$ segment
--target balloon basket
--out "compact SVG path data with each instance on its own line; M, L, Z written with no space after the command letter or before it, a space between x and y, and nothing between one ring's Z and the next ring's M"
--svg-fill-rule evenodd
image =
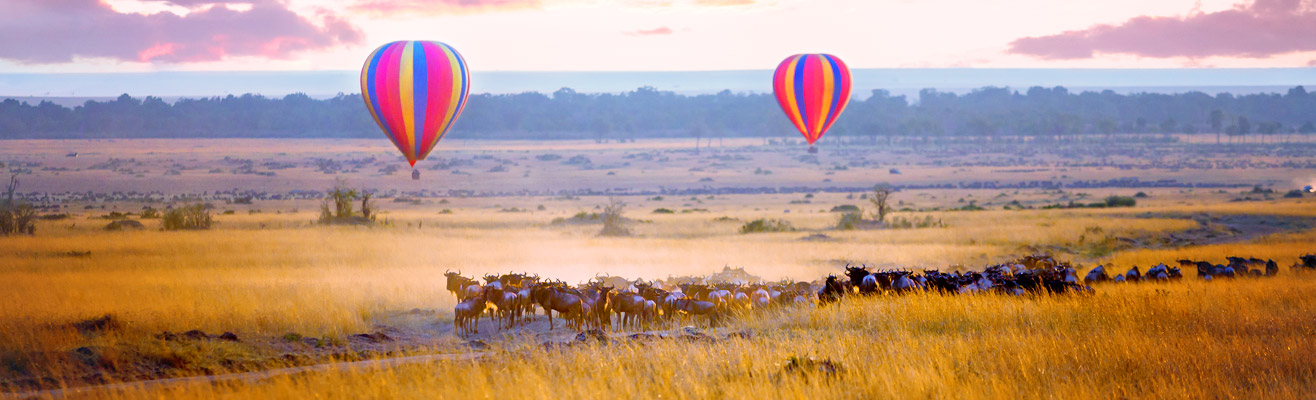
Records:
M810 154L817 154L818 152L817 148L816 147L811 145L808 150L807 152Z
M411 176L412 179L415 180L419 180L420 176L420 172L418 170L414 169L413 170Z

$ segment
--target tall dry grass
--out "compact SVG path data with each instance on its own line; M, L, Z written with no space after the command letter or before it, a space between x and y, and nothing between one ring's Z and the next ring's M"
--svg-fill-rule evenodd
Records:
M751 330L755 335L708 344L675 340L586 346L562 351L546 351L531 344L505 346L476 361L460 361L283 376L263 381L177 387L158 391L131 391L107 394L107 398L159 397L211 399L242 398L600 398L1222 398L1308 398L1316 389L1316 347L1314 314L1316 278L1304 276L1296 278L1205 283L1189 280L1181 283L1105 286L1094 296L1021 297L920 295L847 300L838 306L765 313L738 321L720 331ZM782 366L791 355L839 361L845 370L835 377L816 374L805 376L782 372Z
M739 235L738 224L713 221L714 216L783 218L809 230L832 225L834 213L773 214L744 204L758 198L722 199L706 213L631 216L647 220L633 226L637 238L599 238L597 226L554 226L549 219L576 211L566 207L543 213L502 213L490 208L458 208L454 215L437 215L434 210L400 209L382 216L390 225L373 227L318 227L311 212L220 215L213 231L161 232L152 220L139 232L102 232L103 219L42 222L39 237L0 240L0 354L33 374L58 380L81 370L64 365L73 349L89 345L104 349L127 367L137 357L153 357L218 372L264 367L260 360L278 356L276 351L222 344L185 348L163 344L152 336L161 331L237 332L243 338L266 341L290 332L316 337L366 332L411 309L438 310L434 317L409 328L429 332L446 323L454 299L443 290L442 272L450 268L471 275L521 270L577 283L598 273L647 278L714 273L729 264L770 279L812 280L833 272L846 262L939 268L955 264L979 266L1017 256L1025 246L1073 247L1097 237L1150 237L1197 226L1192 221L1131 216L1143 212L1276 213L1292 217L1316 215L1305 203L1163 205L1127 210L1038 210L929 213L946 221L949 227L905 230L826 232L831 241L801 241L807 232ZM1040 385L1041 373L1059 373L1077 389L1053 389L1060 394L1095 394L1104 387L1077 375L1098 354L1130 358L1109 342L1140 334L1137 350L1176 360L1170 349L1184 352L1185 337L1216 346L1239 345L1240 325L1257 315L1275 314L1275 339L1305 352L1307 343L1291 336L1307 325L1290 325L1292 307L1309 310L1308 303L1289 298L1313 285L1307 280L1101 289L1098 297L1083 299L1032 299L911 297L845 305L840 310L807 311L744 321L743 326L761 330L758 339L703 348L666 344L624 350L600 349L555 356L518 354L479 363L400 368L383 375L315 376L231 392L178 393L182 395L289 396L326 378L340 383L325 397L348 396L358 389L412 398L377 380L435 386L427 367L473 379L461 393L482 397L479 382L506 382L493 373L512 370L527 383L564 376L583 393L614 385L638 398L653 393L682 397L771 395L764 390L799 390L782 394L836 394L840 387L864 387L867 395L954 395L935 383L953 377L951 388L978 394L1042 394L1041 389L997 382L991 377L1011 377ZM1235 254L1289 260L1307 251L1316 233L1269 236L1250 243L1195 247L1173 250L1133 250L1083 262L1149 265L1181 258L1222 259ZM764 387L754 386L787 351L838 358L852 367L876 360L899 375L850 375L836 387L811 381ZM1188 310L1185 298L1211 297L1209 318L1185 310L1176 332L1162 351L1145 335L1167 315L1161 309ZM124 324L111 334L86 335L68 324L109 313ZM1173 382L1218 376L1192 368L1172 379L1160 377L1154 392L1173 397ZM599 383L575 374L621 368L623 383ZM715 375L759 373L690 389L659 389L659 385L689 386ZM1223 325L1237 333L1216 338L1191 329ZM664 380L644 383L658 371L674 371ZM546 384L526 390L543 395L557 385ZM235 365L217 365L219 359L252 360ZM587 367L590 356L605 359L597 366ZM1267 343L1260 345L1267 355L1278 351ZM1266 366L1261 357L1244 366ZM1281 356L1274 368L1288 368ZM1121 390L1138 387L1127 380ZM1075 351L1068 343L1088 346Z

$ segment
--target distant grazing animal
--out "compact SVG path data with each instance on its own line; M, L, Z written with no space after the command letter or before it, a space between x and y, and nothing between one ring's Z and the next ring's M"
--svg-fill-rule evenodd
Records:
M1125 275L1127 281L1132 282L1137 282L1142 280L1142 276L1137 266L1133 266Z

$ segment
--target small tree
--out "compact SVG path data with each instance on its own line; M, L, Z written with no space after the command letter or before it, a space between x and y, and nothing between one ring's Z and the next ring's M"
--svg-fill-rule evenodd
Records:
M625 225L625 220L623 215L625 203L615 198L610 197L609 202L605 207L601 217L603 224L603 228L599 235L602 236L629 236L632 234Z
M18 173L13 173L7 187L6 196L0 206L0 236L18 235L20 234L35 235L35 230L36 211L29 205L23 203L15 198L19 182L17 178Z
M203 203L188 205L167 210L162 219L162 223L163 229L168 231L181 230L200 230L209 229L213 222L212 216Z
M368 220L373 221L375 220L374 209L374 203L371 198L373 193L366 192L363 190L360 196L361 200L361 210L362 216Z
M888 199L893 191L889 186L879 184L874 186L873 192L869 199L872 205L872 209L871 213L873 220L880 224L884 222L886 217L891 212L891 207L888 203Z
M367 224L376 220L375 203L372 198L372 194L363 189L351 189L347 181L341 177L336 179L333 188L327 191L327 196L321 204L318 222L324 224L346 223L351 224ZM360 213L359 216L354 208L354 202L360 200Z

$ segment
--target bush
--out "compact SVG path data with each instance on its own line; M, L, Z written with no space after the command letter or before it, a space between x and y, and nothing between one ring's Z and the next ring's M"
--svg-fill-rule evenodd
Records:
M860 208L854 205L850 205L841 205L835 206L831 208L830 212L842 212L844 213L859 212Z
M1105 207L1132 207L1136 205L1136 199L1132 197L1124 196L1110 196L1105 199Z
M654 214L673 214L674 212L675 211L665 208L659 208L654 210L653 211Z
M854 229L863 222L863 217L861 212L857 211L850 212L845 212L840 216L836 225L836 229L841 230L852 230Z
M742 225L739 233L746 234L751 233L774 232L792 232L796 230L789 222L782 220L760 218Z
M163 228L168 231L181 230L201 230L210 228L213 221L211 215L204 205L200 204L193 204L191 205L171 209L165 212L162 224Z
M887 226L893 229L906 229L919 228L942 227L947 227L941 219L934 219L930 214L921 218L914 217L906 219L906 218L897 216L892 218Z
M160 218L161 216L159 211L153 208L147 208L143 209L138 216L143 219L151 219Z
M1303 191L1294 189L1288 192L1282 197L1286 198L1301 198L1304 196Z
M601 216L603 223L603 228L598 235L602 236L630 236L631 232L625 225L625 220L623 215L625 204L618 199L612 198L609 203L605 208Z

